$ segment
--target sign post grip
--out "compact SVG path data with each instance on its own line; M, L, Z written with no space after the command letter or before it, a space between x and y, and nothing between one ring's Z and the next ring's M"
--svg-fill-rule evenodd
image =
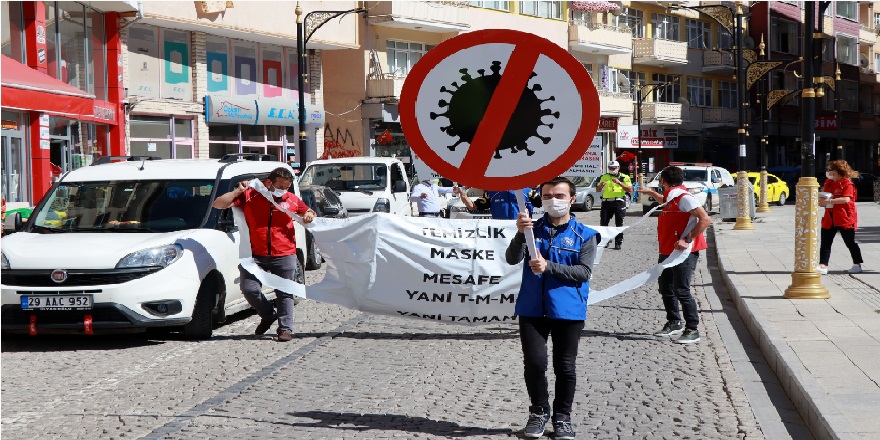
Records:
M535 241L534 232L531 226L524 230L525 239L529 252L530 260L537 259L537 250L535 245ZM515 191L520 212L530 213L529 212L526 207L524 194L520 189Z

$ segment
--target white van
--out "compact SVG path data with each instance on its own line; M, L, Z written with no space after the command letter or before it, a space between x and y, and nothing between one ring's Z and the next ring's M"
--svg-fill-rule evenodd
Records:
M400 216L412 216L412 210L409 199L411 188L403 163L397 159L389 157L352 157L312 161L300 175L298 181L300 185L323 185L340 193L340 199L350 216L354 216L377 212L391 213Z
M3 239L0 290L3 331L37 333L119 331L142 331L150 327L177 327L187 339L210 338L213 324L223 322L227 315L250 307L241 294L238 264L240 236L230 211L211 208L213 199L230 191L241 181L267 177L274 168L289 166L268 155L230 155L221 159L171 160L143 157L110 157L64 175L39 202L24 229ZM300 283L309 258L314 258L315 250L307 248L306 230L296 223L296 238ZM299 196L296 184L291 189Z
M708 213L719 206L718 188L735 185L735 180L729 171L721 167L714 166L710 163L693 163L671 162L670 165L678 166L684 173L684 185L690 193L694 195ZM651 197L645 196L639 198L643 207L643 212L647 212L660 203ZM659 172L653 179L645 185L649 188L659 192Z

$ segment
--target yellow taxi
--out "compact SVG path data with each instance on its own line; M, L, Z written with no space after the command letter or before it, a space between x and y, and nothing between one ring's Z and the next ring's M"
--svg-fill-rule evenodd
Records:
M767 173L767 203L775 203L779 206L785 205L787 198L791 193L786 182L777 176ZM749 172L748 175L749 180L754 187L756 196L760 197L760 173L756 172Z

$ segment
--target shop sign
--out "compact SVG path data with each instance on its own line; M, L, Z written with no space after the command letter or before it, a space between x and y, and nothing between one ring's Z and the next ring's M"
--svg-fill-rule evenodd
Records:
M112 107L108 107L97 104L93 106L94 115L93 113L94 118L107 121L115 121L115 111Z
M226 123L252 125L256 125L257 115L257 105L255 100L251 99L240 99L224 97L218 97L209 95L205 97L206 117L206 122L211 123Z
M598 177L604 173L604 161L602 140L602 136L597 135L593 139L588 149L583 155L564 175L569 176Z
M656 149L660 148L673 149L678 147L678 128L667 128L645 127L643 126L641 132L641 148L649 148ZM621 125L617 131L617 142L618 148L638 148L640 136L636 135L638 126L634 125Z
M598 131L609 131L616 132L618 127L618 118L610 117L600 117L598 127Z
M836 130L838 127L837 120L835 116L817 116L815 122L815 130Z

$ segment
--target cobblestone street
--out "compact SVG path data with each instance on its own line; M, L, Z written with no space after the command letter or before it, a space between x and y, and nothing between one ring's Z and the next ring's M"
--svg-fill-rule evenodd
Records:
M295 340L284 345L252 334L259 317L251 313L238 314L217 330L211 341L195 342L141 335L89 337L4 337L2 344L2 427L4 439L44 438L483 438L518 437L527 415L528 402L523 381L520 347L516 325L457 326L371 315L306 300L297 307ZM762 434L714 322L717 311L709 312L707 295L715 295L703 255L694 283L701 310L701 342L686 346L650 336L665 320L655 283L591 307L580 347L577 392L572 417L579 438L760 439ZM594 278L593 288L603 288L656 263L655 219L627 232L622 251L606 250ZM598 224L598 210L577 215L586 224ZM307 283L315 283L323 273L308 272Z

